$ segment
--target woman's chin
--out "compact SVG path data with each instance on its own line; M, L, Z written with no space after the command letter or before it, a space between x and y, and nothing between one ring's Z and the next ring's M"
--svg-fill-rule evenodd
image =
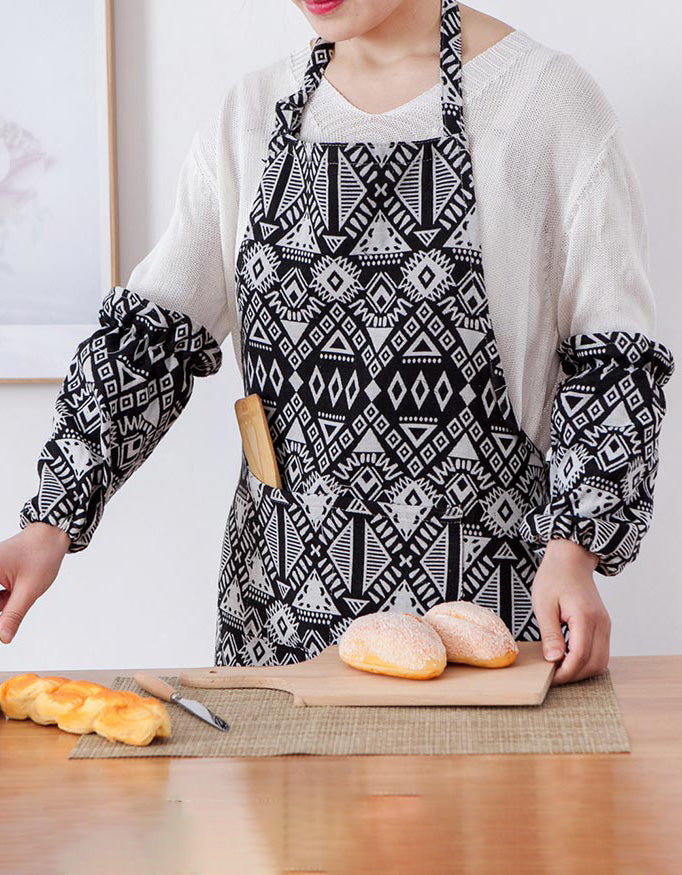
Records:
M342 41L363 35L381 23L402 4L403 0L331 0L294 0L294 2L320 37L331 42Z

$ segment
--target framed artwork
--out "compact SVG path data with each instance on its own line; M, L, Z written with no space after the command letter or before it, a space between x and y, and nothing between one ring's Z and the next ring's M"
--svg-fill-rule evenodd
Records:
M0 80L5 84L0 95L0 382L61 382L79 342L97 328L97 317L103 296L119 281L113 9L113 0L62 0L58 3L45 3L41 0L0 0L3 50L0 54Z

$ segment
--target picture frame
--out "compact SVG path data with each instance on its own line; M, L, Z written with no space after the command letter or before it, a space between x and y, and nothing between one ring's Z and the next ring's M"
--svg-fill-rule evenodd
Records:
M60 160L50 162L49 143L39 149L27 126L3 119L0 107L0 383L62 383L78 344L98 327L97 316L103 295L119 282L118 182L116 136L115 40L113 0L74 0L54 5L60 12L64 33L58 34L44 23L45 7L41 0L1 1L6 3L21 35L21 50L35 31L38 72L31 72L32 60L9 81L18 82L16 97L37 96L35 109L23 98L19 114L22 119L35 118L42 129L49 129L51 117L76 109L84 114L74 115L71 133L74 143L81 125L85 135L77 143L82 152L61 147ZM51 96L64 99L64 106L39 105L41 66L50 62L44 57L64 49L65 40L73 40L73 51L80 47L83 56L73 58L71 70L51 65L55 76L64 78ZM31 161L51 170L51 181L45 185L41 203L40 179L33 189L22 189L27 183L13 169L21 170ZM12 207L30 202L34 218L33 237L25 229L12 236ZM58 194L71 189L75 204ZM13 270L12 255L17 257L18 269Z

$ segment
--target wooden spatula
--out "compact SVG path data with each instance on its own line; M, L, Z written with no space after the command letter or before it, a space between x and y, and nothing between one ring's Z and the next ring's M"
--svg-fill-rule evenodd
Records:
M253 474L260 480L268 485L281 489L282 485L275 455L274 448L265 413L260 396L255 393L235 401L235 409L246 459Z

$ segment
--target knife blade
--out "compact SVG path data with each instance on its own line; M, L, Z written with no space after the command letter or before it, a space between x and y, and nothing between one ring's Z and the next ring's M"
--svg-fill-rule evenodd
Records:
M227 722L213 712L203 704L195 700L184 697L170 685L158 677L145 673L138 673L134 675L134 679L142 689L167 702L172 702L182 707L190 713L222 731L227 731L231 728Z

